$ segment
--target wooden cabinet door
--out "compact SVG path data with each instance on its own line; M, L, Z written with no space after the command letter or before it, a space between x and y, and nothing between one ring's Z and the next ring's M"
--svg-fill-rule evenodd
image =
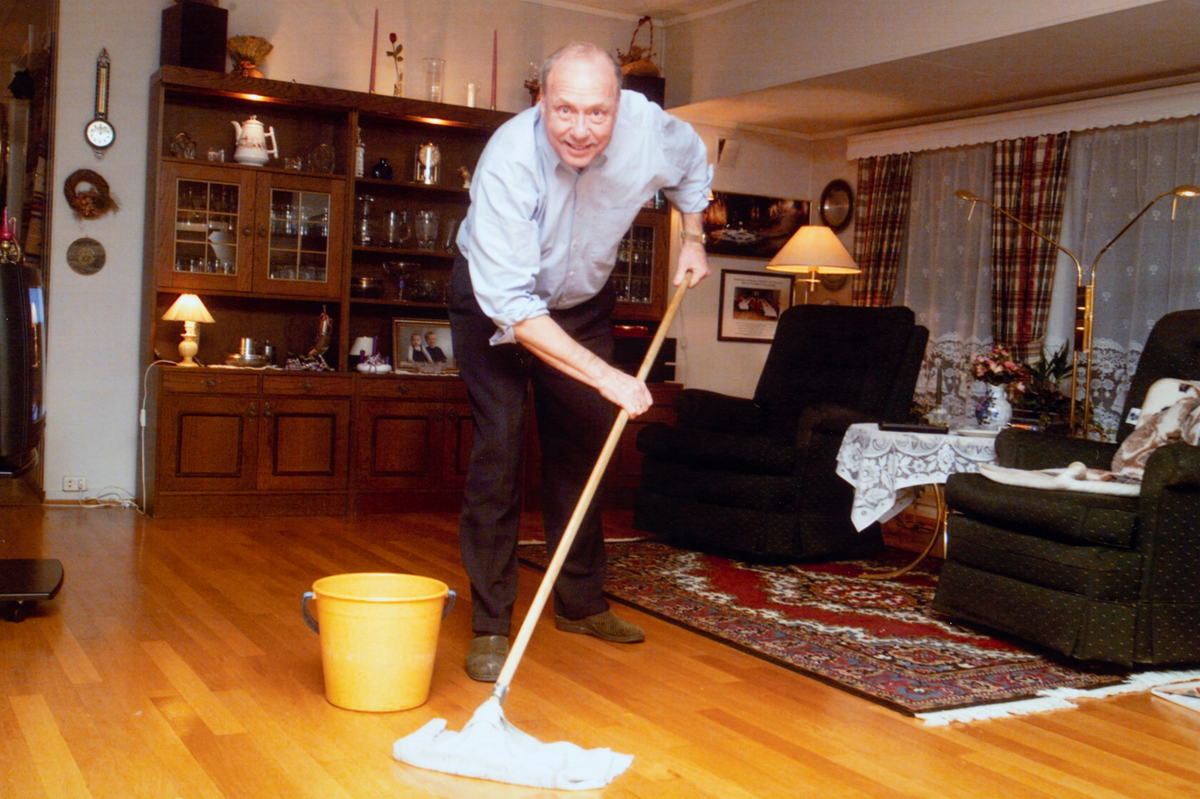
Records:
M356 419L356 469L355 486L356 490L381 491L436 489L446 486L443 472L445 417L442 402L415 402L373 399L365 399L360 402Z
M251 490L255 488L259 402L256 398L197 396L164 396L161 401L158 413L157 468L157 490L162 491L189 491L206 492Z
M442 471L442 486L460 488L465 486L470 461L473 437L473 419L470 403L455 403L446 405Z
M256 191L255 257L253 291L265 294L337 299L342 291L342 274L345 182L340 180L298 175L272 174L260 175Z
M338 490L348 488L348 464L350 401L346 399L310 399L264 396L259 414L260 426L257 488L264 489L306 490Z
M247 292L251 291L254 236L255 173L237 167L194 164L164 163L159 174L154 256L159 285L182 289Z

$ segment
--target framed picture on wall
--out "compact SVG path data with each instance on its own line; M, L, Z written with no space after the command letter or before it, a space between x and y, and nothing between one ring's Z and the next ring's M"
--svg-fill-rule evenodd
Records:
M405 319L393 319L393 330L394 362L396 371L418 373L445 373L457 371L449 322L437 320Z
M721 276L718 341L772 342L774 337L779 316L791 305L793 276L730 270L722 270Z
M800 227L809 223L810 205L808 201L713 191L713 198L704 213L704 228L708 241L706 249L710 255L770 259L781 249Z

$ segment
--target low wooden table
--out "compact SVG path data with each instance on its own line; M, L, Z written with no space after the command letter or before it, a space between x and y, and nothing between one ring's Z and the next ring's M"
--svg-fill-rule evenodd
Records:
M64 568L58 559L0 559L0 615L12 622L22 621L38 600L52 600L61 589L64 579Z

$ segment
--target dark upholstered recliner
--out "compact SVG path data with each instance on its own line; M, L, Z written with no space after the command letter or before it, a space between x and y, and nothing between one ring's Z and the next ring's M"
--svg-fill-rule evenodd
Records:
M878 524L858 533L851 524L852 487L835 474L837 452L846 427L856 422L907 421L929 331L915 324L912 310L903 307L873 308L830 306L795 306L782 314L753 399L737 398L701 390L685 389L675 397L676 425L649 425L640 432L636 446L645 454L633 525L636 529L657 533L681 547L763 557L815 558L866 553L882 546Z
M951 475L946 487L947 504L956 512L949 520L949 549L933 604L938 611L995 628L1075 658L1127 665L1200 662L1200 448L1174 442L1156 450L1149 458L1139 497L1039 490L997 484L978 474ZM1168 313L1152 329L1128 393L1128 408L1139 407L1153 381L1163 378L1200 379L1200 310ZM999 465L1030 470L1065 466L1075 461L1108 470L1118 445L1005 429L996 440ZM1122 441L1134 428L1123 421L1117 437Z

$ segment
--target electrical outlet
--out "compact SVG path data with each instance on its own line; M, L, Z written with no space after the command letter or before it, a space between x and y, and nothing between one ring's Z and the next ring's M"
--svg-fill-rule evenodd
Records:
M86 491L87 487L86 477L80 476L63 476L63 486L62 490L65 492L81 492Z

